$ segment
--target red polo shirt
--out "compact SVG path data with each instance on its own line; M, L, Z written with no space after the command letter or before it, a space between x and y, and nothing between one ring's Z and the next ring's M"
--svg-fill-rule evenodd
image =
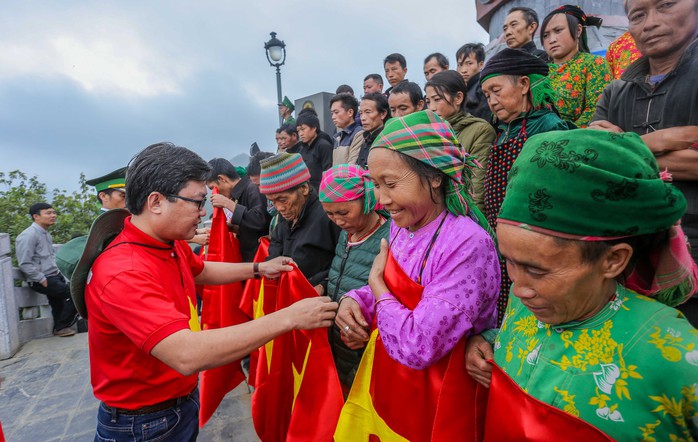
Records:
M188 394L197 384L197 375L183 376L150 354L152 348L167 336L184 329L199 330L194 279L204 268L203 261L193 253L185 241L177 241L172 245L164 244L134 227L129 216L125 222L124 229L94 263L85 291L89 322L88 334L90 357L91 379L95 396L109 406L127 409L136 409Z

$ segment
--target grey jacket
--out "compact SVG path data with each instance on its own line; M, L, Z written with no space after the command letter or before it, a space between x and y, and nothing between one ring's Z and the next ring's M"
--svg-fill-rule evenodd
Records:
M35 282L39 283L45 280L47 276L51 276L57 274L59 270L56 264L55 253L53 246L52 238L48 231L44 229L36 223L32 223L29 227L19 234L16 239L16 256L18 261L19 267L26 277L28 282Z

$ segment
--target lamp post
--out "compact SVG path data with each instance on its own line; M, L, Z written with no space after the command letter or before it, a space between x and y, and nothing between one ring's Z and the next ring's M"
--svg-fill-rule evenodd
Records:
M277 103L282 103L281 79L280 66L284 65L286 56L285 44L282 40L276 39L276 32L270 32L271 39L264 44L266 52L267 59L271 66L276 68L277 96ZM279 125L283 125L283 118L279 114Z

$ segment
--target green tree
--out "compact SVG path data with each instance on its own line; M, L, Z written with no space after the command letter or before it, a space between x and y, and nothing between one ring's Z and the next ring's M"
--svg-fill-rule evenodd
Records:
M8 173L0 172L0 232L9 233L12 249L12 256L14 261L14 243L16 236L29 226L32 221L28 213L29 206L37 202L47 201L51 203L58 213L57 221L50 231L55 244L67 242L74 233L88 234L92 221L99 215L99 205L96 199L85 182L85 176L81 173L79 190L69 194L64 190L54 189L49 197L46 185L38 180L37 176L28 177L25 173L15 170Z

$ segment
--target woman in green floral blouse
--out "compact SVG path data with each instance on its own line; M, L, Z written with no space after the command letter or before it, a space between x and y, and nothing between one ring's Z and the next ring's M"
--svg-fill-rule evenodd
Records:
M499 250L505 258L513 284L506 315L500 329L482 334L492 345L475 336L468 343L466 363L470 375L488 387L493 376L490 403L503 395L498 383L502 370L525 394L588 423L617 441L689 441L698 439L698 332L674 306L684 301L696 291L696 269L678 221L687 207L682 193L661 178L651 152L635 133L619 134L588 130L574 130L536 135L528 141L511 169L506 196L499 214L497 232ZM516 418L488 412L489 428L516 428L510 421ZM521 434L508 434L507 440L520 440ZM484 359L493 359L498 368L496 372ZM571 435L560 435L561 440L575 440Z
M587 17L579 7L566 5L552 11L545 18L541 26L541 41L551 60L549 78L557 96L556 106L562 118L571 121L579 127L587 127L594 114L597 102L603 90L610 82L612 78L608 64L604 58L590 54L586 36L587 25L600 26L601 20L595 17Z

